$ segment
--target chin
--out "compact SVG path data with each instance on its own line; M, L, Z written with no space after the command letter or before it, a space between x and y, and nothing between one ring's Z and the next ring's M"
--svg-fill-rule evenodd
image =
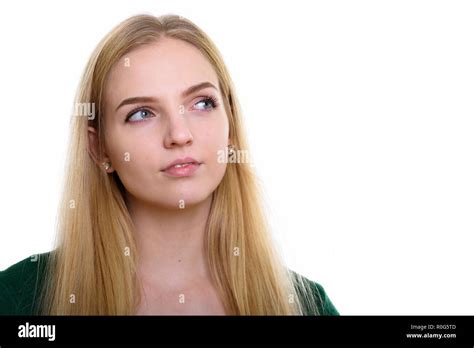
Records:
M166 201L157 202L157 205L163 206L169 209L185 209L188 207L194 206L204 202L212 196L209 194L194 192L187 192L180 195L175 192L167 197Z

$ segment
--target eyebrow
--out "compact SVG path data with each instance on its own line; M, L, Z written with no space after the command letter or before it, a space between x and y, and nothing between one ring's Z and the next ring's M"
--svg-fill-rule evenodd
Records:
M149 102L154 102L158 101L158 99L154 97L146 96L140 96L138 97L133 97L125 99L119 104L115 110L116 111L121 107L128 104L144 103ZM210 87L215 89L218 90L212 83L208 82L204 82L197 84L190 87L181 93L181 97L184 98L197 91L205 88L209 88Z

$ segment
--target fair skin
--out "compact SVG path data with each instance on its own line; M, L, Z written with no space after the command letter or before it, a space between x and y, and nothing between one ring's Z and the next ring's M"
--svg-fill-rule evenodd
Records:
M107 173L116 171L127 191L126 199L134 225L134 230L138 251L138 275L143 297L136 314L197 314L225 314L224 307L210 274L207 258L206 241L206 223L210 211L212 195L224 176L226 164L217 162L217 153L224 150L229 143L229 126L216 73L212 66L197 48L185 42L169 38L163 38L159 42L142 46L130 52L113 66L107 78L105 92L105 154L97 154L97 134L94 128L89 127L89 152L103 171L102 162L106 161L112 164ZM162 170L175 160L187 156L192 157L201 163L198 170L189 177L169 177ZM153 100L121 105L126 98L152 96ZM184 96L184 91L203 82L209 83ZM136 111L137 107L144 107L143 111ZM215 98L216 104L208 96Z

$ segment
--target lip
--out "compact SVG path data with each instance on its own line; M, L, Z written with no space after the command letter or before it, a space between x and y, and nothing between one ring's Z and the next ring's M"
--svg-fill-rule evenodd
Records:
M190 176L196 172L200 168L201 163L191 157L184 157L186 158L181 158L174 161L168 165L165 169L161 170L161 172L174 177L183 177ZM192 163L182 167L173 167L178 164L183 164L186 163Z

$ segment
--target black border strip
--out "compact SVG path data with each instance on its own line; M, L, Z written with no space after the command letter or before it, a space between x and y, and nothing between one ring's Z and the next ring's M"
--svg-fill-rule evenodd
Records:
M316 344L365 344L422 345L428 346L441 345L474 347L474 316L323 316L319 317L293 316L0 316L0 347L5 348L16 345L41 343L42 345L75 344L113 344L117 345L164 344L283 344L292 345L305 343ZM19 337L19 329L22 324L26 329L26 322L31 331L31 325L55 325L55 341L49 341L47 337ZM447 334L455 337L435 337L434 334ZM409 338L406 334L422 334L417 338Z

